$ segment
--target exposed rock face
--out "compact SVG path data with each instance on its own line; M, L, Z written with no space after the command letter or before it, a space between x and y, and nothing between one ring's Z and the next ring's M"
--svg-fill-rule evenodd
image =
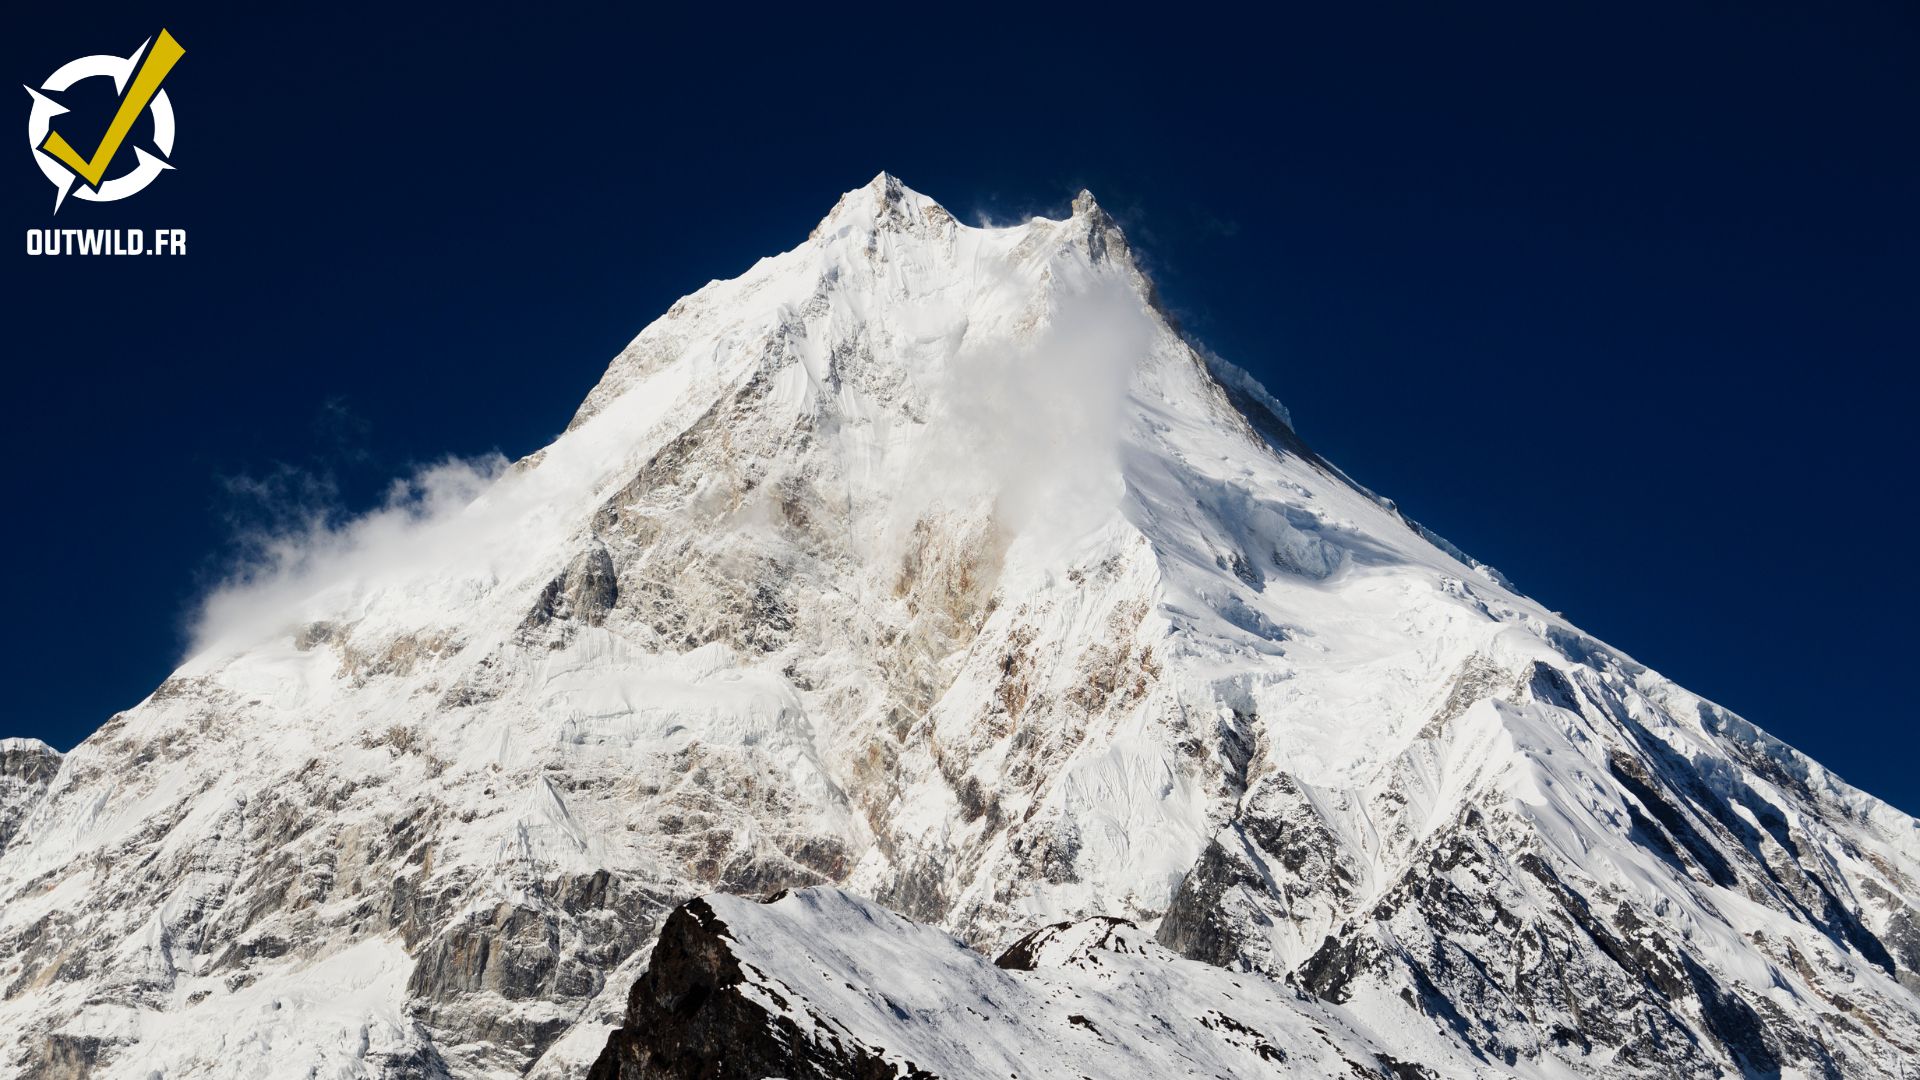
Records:
M1864 806L1788 749L1696 698L1621 694L1646 675L1621 658L1592 655L1570 670L1539 660L1499 687L1485 664L1468 664L1434 719L1392 766L1362 788L1249 800L1184 882L1159 930L1160 939L1188 955L1284 977L1316 995L1377 1016L1401 1003L1490 1059L1517 1067L1551 1058L1603 1076L1865 1075L1892 1070L1916 1045L1916 1003L1887 940L1904 939L1905 906L1881 879L1896 864L1856 846L1854 827L1897 849L1905 822L1871 803ZM1429 800L1449 782L1438 766L1484 768L1444 746L1448 737L1487 750L1502 732L1522 749L1531 776L1523 798L1507 785L1474 783L1439 821ZM1371 888L1357 893L1334 836L1359 811L1372 826ZM1423 821L1419 831L1403 827L1410 806ZM1677 735L1696 716L1702 722L1692 740Z
M897 1074L873 1049L829 1036L817 1041L789 1017L769 1012L742 987L747 977L731 950L728 929L705 900L696 899L675 910L665 922L646 971L629 995L625 1024L609 1038L607 1047L588 1074L591 1080L718 1080L722 1077L758 1078L772 1076L893 1080ZM905 1075L911 1080L929 1075L914 1069Z
M560 632L552 639L552 647L561 647L570 639L569 632L579 625L602 626L618 600L618 582L615 567L606 548L595 542L575 557L564 572L547 584L520 626L524 638L537 638L557 624Z
M58 771L63 755L40 740L17 738L0 739L0 854L4 852L10 840L42 796Z
M599 1055L669 910L702 894L840 885L991 952L1040 925L1111 915L1140 927L1116 938L1180 951L1291 1004L1258 1023L1223 1004L1196 1008L1220 1011L1296 1058L1317 1035L1283 1045L1267 1028L1339 1015L1369 1030L1344 1044L1362 1063L1483 1059L1522 1075L1888 1074L1920 1045L1920 827L1759 731L1589 638L1350 481L1298 439L1279 403L1235 368L1197 352L1168 325L1116 224L1085 197L1068 219L977 230L887 176L845 197L802 246L680 300L618 356L562 437L501 475L467 506L351 533L356 543L258 595L169 680L52 767L29 753L0 791L13 831L0 855L0 1073L181 1078L239 1074L577 1076ZM900 1030L861 1044L898 1067Z

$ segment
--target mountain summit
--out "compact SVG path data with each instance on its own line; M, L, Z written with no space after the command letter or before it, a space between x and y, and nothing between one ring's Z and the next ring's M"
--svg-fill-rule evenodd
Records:
M1920 1050L1920 826L1737 717L1601 644L1400 514L1307 448L1272 394L1172 329L1118 226L1084 194L1066 219L975 229L885 174L843 198L801 245L678 301L616 357L560 438L505 470L423 474L414 499L282 554L210 602L198 651L170 679L63 758L24 742L8 750L0 797L0 1071L42 1077L561 1077L736 1074L669 1040L674 1016L810 1075L1005 1075L1036 1040L1088 1039L1085 1060L1122 1073L1343 1067L1378 1076L1895 1076ZM771 894L800 890L769 906L706 893ZM980 1034L1017 1016L1020 1038Z

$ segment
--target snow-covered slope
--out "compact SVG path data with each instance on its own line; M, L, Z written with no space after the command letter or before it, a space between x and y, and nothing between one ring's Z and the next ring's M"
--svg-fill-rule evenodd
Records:
M1174 953L1306 988L1377 1032L1433 1032L1477 1060L1549 1076L1891 1075L1920 1048L1920 826L1752 727L1586 636L1353 483L1299 442L1275 400L1230 365L1195 352L1163 319L1119 229L1084 195L1068 219L976 230L887 176L845 196L802 245L682 299L617 357L563 436L471 493L440 475L422 477L426 506L376 515L213 604L205 644L170 680L68 755L0 853L0 1064L35 1076L578 1075L599 1053L666 913L693 895L834 884L991 950L1043 924L1101 915L1132 919Z

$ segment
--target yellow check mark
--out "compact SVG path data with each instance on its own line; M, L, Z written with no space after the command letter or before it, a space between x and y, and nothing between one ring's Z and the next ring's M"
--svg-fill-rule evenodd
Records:
M100 185L107 169L124 140L170 70L184 54L184 50L164 28L144 57L121 102L120 106L91 158L83 159L60 134L51 131L38 148L52 156L96 188Z

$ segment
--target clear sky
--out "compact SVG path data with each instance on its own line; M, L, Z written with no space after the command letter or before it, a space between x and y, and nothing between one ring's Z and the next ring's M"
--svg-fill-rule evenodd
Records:
M1526 5L1449 13L1376 5L1250 21L1197 8L1103 20L1097 6L915 16L910 7L802 7L776 17L716 6L712 19L600 22L541 7L246 14L37 6L8 14L4 74L32 86L76 55L128 51L165 25L187 50L166 84L179 120L173 171L127 202L51 209L52 189L16 143L2 204L16 227L186 227L185 259L11 258L4 438L9 487L1 730L69 746L153 688L180 658L194 601L232 564L235 533L320 505L349 514L414 465L449 454L528 453L555 435L616 350L677 297L800 241L839 194L886 168L970 221L1060 212L1083 185L1120 219L1191 333L1265 380L1320 451L1586 629L1800 746L1861 787L1920 812L1914 726L1913 367L1920 341L1920 10L1910 5Z

